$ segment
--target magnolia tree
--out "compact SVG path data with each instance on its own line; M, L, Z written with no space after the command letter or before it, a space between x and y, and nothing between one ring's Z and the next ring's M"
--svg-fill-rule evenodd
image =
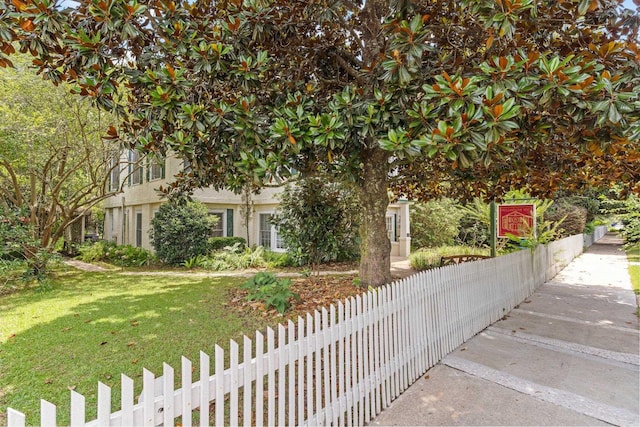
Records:
M0 66L9 66L14 48L32 54L41 74L53 82L67 81L75 85L73 91L123 115L123 127L110 130L109 135L145 152L174 152L191 162L190 172L179 175L167 193L202 186L237 189L246 184L262 185L288 179L293 174L330 173L356 187L362 208L360 279L367 285L380 285L390 280L390 244L384 227L389 191L424 200L439 195L497 197L516 184L535 194L617 182L638 192L640 81L637 11L623 10L616 0L453 0L449 1L357 0L235 0L215 1L151 0L142 4L134 0L82 1L70 10L51 0L0 0Z

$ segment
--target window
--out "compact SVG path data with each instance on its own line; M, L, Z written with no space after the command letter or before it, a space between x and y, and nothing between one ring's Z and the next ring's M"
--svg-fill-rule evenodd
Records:
M141 247L142 245L142 215L141 211L136 213L135 235L135 246L137 247Z
M161 179L165 178L165 160L154 157L151 161L149 165L148 175L147 180L149 181Z
M224 237L224 217L223 213L219 212L209 212L209 215L212 216L216 217L218 219L212 230L211 236L214 237Z
M286 248L275 226L270 223L271 214L259 214L259 245L277 252L282 252L286 250Z
M271 214L260 214L259 219L259 245L267 248L271 248L271 227L270 220Z
M111 191L115 191L119 190L120 184L120 174L119 157L113 157L110 161L109 166L110 170L109 175L110 178L109 183L109 188Z
M136 185L142 183L143 175L143 170L140 164L140 156L138 152L130 149L129 154L129 185Z
M398 227L397 214L391 215L386 215L386 229L388 238L392 242L398 242Z

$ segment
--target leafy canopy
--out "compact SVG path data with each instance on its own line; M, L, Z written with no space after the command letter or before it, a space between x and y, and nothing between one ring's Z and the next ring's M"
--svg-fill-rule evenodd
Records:
M123 126L108 133L145 152L174 152L191 162L192 170L179 176L167 193L209 185L239 189L244 185L261 185L320 170L356 184L363 207L361 277L364 283L380 284L390 278L388 248L384 220L388 189L414 199L429 199L443 194L466 198L499 196L512 188L525 188L533 195L620 183L627 190L640 191L640 99L640 49L638 45L639 13L622 9L616 0L415 0L228 0L218 1L124 0L80 1L78 8L62 10L49 0L0 0L0 66L8 65L16 42L19 50L32 53L41 73L54 82L69 81L75 92L123 115Z
M363 148L388 150L390 167L399 169L398 181L404 191L428 198L449 175L450 185L466 193L470 180L484 179L476 193L526 183L536 192L563 186L581 186L612 179L636 186L639 126L638 15L609 0L538 2L532 0L394 1L172 1L122 1L81 2L77 8L63 10L47 0L0 1L0 65L7 65L17 39L20 50L32 52L42 73L54 82L71 81L76 93L93 98L105 108L116 108L127 117L120 136L144 152L173 150L192 161L194 174L186 177L189 185L239 186L246 179L275 179L320 166L359 178ZM418 188L423 174L432 174L437 178ZM569 164L580 171L576 174L567 173Z

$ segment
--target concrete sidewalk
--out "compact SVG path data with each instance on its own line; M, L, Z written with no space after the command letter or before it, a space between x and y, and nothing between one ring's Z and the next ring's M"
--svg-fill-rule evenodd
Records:
M635 296L631 288L626 257L621 248L621 240L612 235L607 235L502 319L468 341L444 358L369 424L374 425L607 425L640 426L640 337Z

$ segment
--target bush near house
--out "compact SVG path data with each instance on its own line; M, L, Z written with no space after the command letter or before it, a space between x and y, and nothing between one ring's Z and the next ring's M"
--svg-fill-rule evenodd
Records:
M106 241L97 241L97 242L83 245L78 248L80 254L78 258L85 262L105 262L119 266L128 267L149 265L156 262L156 258L153 253L145 249L128 245L118 245L114 242Z
M232 247L237 244L239 249L242 250L246 247L246 240L241 237L213 237L208 240L209 246L209 251L217 251L225 249L227 247Z
M191 258L208 254L210 250L209 240L212 231L217 222L217 218L208 214L208 209L202 202L194 202L178 203L171 202L162 204L151 222L152 228L150 235L151 241L159 260L170 265L180 265Z
M354 192L342 185L319 178L308 178L297 182L295 186L288 186L282 194L277 214L272 217L272 222L276 227L291 257L300 265L310 264L316 266L323 262L355 260L359 255L359 242L360 208L357 197Z
M459 235L460 219L464 216L453 200L445 198L438 200L415 204L410 207L411 235L411 244L415 249L453 245L455 238Z

